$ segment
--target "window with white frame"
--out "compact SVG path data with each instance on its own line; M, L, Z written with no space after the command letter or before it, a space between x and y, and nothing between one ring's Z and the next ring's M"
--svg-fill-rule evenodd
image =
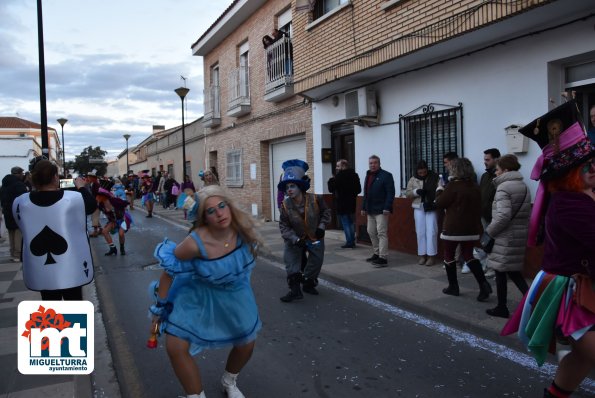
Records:
M313 21L319 18L338 7L349 2L349 0L317 0L314 6L313 13Z
M420 107L406 115L400 117L401 163L401 187L405 188L408 181L416 171L416 165L421 160L426 160L429 169L437 173L444 173L443 157L448 151L462 154L463 150L462 106L452 107L435 104L428 104ZM447 108L440 110L434 110L438 106Z
M226 170L227 170L226 177L226 185L233 187L239 187L243 186L242 163L242 149L236 149L226 152L227 163Z

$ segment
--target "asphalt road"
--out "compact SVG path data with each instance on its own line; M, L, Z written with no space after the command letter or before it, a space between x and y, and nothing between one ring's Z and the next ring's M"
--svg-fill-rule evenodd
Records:
M286 291L284 270L265 259L259 259L253 275L253 284L263 324L252 359L240 375L238 385L247 397L539 397L552 378L519 359L524 356L499 345L400 310L390 305L330 283L323 283L320 296L306 295L303 301L286 304L278 300ZM135 211L135 225L127 235L127 256L103 257L107 247L102 238L91 240L98 259L96 284L118 380L123 397L174 397L184 394L170 366L161 337L158 350L145 349L149 326L147 311L150 302L147 285L159 276L152 253L155 246L165 236L179 243L186 234L185 230L158 218L146 219L143 213ZM224 368L227 350L214 350L201 353L195 358L200 368L207 397L222 397L219 387L219 379Z

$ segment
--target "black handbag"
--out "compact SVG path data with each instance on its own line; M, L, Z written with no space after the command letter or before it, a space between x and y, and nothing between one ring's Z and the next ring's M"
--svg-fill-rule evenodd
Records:
M488 232L483 232L483 233L480 239L480 243L485 253L491 253L492 250L495 242L495 241L496 240L486 233Z
M480 244L482 247L485 253L491 253L491 250L492 252L495 241L495 239L491 237L488 233L484 231L480 239ZM526 190L524 198L520 205L515 211L511 218L511 222L514 219L522 207L527 196L528 192L527 188L525 185L525 190Z
M426 212L435 211L437 208L435 202L424 202L422 203L424 212Z

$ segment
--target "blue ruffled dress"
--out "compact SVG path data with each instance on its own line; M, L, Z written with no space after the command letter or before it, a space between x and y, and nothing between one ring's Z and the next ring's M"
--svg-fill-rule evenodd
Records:
M190 234L198 246L202 257L184 261L177 259L174 254L176 243L166 239L156 247L154 255L168 274L174 278L168 293L168 301L173 303L173 310L161 325L161 331L183 339L191 343L189 350L192 356L206 348L217 348L232 345L242 345L255 340L257 332L262 328L255 299L250 283L251 272L255 265L255 259L248 246L238 236L236 249L222 257L209 259L202 241L194 231Z

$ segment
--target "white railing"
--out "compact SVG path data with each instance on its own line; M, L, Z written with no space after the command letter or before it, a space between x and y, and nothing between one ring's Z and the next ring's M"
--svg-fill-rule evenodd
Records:
M281 86L293 84L293 62L291 38L285 37L285 36L280 39L266 48L265 53L266 76L265 77L265 94Z
M204 120L219 119L221 118L220 111L220 87L217 85L213 85L208 88L204 90L204 108L205 106L204 115Z
M249 75L249 68L245 66L241 66L231 72L229 76L229 109L232 109L238 106L246 105L250 105L250 98Z

